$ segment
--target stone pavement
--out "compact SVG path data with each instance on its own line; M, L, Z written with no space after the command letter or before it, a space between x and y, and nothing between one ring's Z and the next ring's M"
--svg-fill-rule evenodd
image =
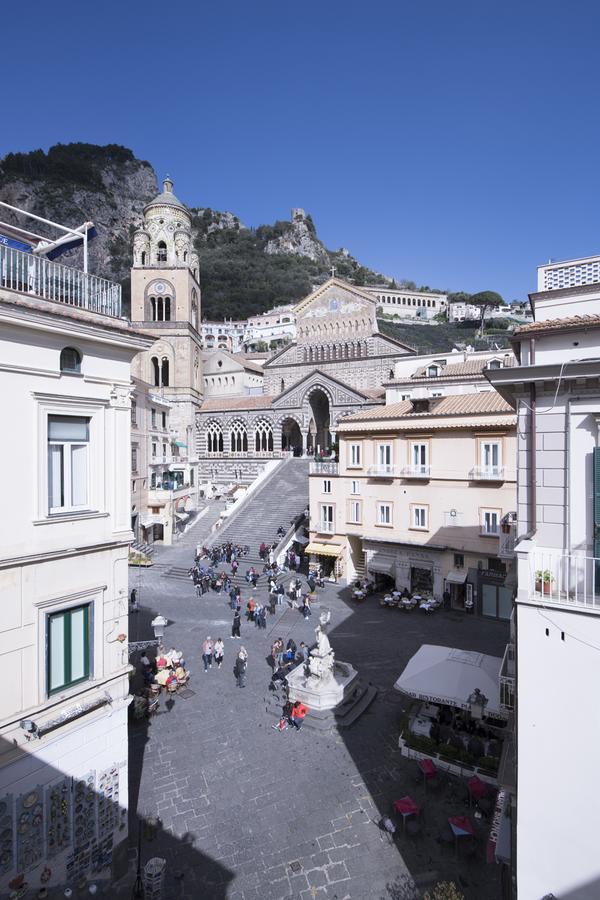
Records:
M353 663L363 678L379 686L379 697L357 723L343 732L320 733L307 728L277 733L265 708L271 672L268 660L274 637L313 643L317 615L305 622L299 612L281 605L264 632L242 619L242 641L230 639L231 612L225 598L212 593L197 600L191 582L165 576L167 568L191 564L194 544L203 541L216 514L212 508L173 548L158 548L153 568L142 573L140 627L158 612L169 618L164 644L182 649L191 672L192 697L161 698L161 712L147 723L132 723L130 736L131 844L136 845L135 806L143 816L158 816L161 823L155 840L142 842L142 860L164 855L169 865L165 898L227 898L231 900L266 900L284 898L332 900L409 899L407 860L412 877L434 870L442 877L461 877L463 894L470 900L500 897L498 868L456 860L453 854L440 855L434 840L417 848L402 836L392 845L376 824L395 799L408 793L425 805L429 827L438 831L436 801L422 796L413 778L415 763L401 758L397 743L400 697L391 687L412 654L426 641L502 655L508 632L507 624L446 613L429 616L381 609L374 598L357 607L346 590L330 584L321 593L321 602L332 610L329 637L338 658ZM224 668L202 671L201 644L207 634L225 639ZM247 687L241 691L234 682L233 663L241 643L249 652ZM266 588L260 586L254 596L266 602ZM244 605L250 594L243 590Z

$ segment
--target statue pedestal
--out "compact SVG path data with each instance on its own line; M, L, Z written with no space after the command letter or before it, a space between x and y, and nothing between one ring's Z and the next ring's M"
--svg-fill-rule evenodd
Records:
M300 701L312 711L319 711L332 710L342 702L353 688L358 675L357 671L349 664L335 660L333 664L333 668L326 671L324 676L311 675L306 673L307 667L303 665L297 666L287 677L290 701ZM311 654L320 660L319 654Z

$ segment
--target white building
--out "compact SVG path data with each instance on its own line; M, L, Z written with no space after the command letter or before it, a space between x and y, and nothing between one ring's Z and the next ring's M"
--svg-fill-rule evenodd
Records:
M517 758L516 875L519 900L539 900L543 897L597 898L600 894L600 862L596 840L600 829L600 774L596 771L594 751L600 742L600 723L593 688L600 676L600 305L600 257L540 267L538 283L541 289L531 296L536 321L515 331L515 347L519 366L487 373L494 386L515 405L518 416L518 589L515 611L517 698L515 715ZM503 675L509 707L514 696L514 652L508 648Z
M412 291L404 289L394 288L384 285L367 285L361 289L377 298L379 308L390 314L396 314L402 318L430 319L441 313L445 313L447 306L447 294L438 292Z
M132 537L130 507L130 402L132 357L152 344L120 316L120 288L100 278L0 245L0 358L2 413L13 437L4 441L4 467L3 504L5 513L0 524L0 650L4 687L0 700L0 796L2 803L2 852L0 856L0 895L9 896L9 881L22 872L33 888L45 871L48 887L90 879L112 880L127 864L127 710L129 702L128 625L128 551ZM18 445L18 467L13 455Z
M265 345L271 350L275 350L296 339L296 318L294 313L295 304L276 307L262 314L249 317L243 343L244 349L251 352L260 348L261 345Z
M248 324L246 320L225 319L221 322L207 321L201 323L200 328L203 349L206 351L223 350L234 354L242 351L247 330Z
M463 351L454 351L444 354L427 354L409 358L411 361L399 359L394 366L394 378L385 383L387 404L420 397L434 397L475 392L488 392L494 390L485 376L488 370L513 366L515 361L514 354L511 350L477 351L468 349Z

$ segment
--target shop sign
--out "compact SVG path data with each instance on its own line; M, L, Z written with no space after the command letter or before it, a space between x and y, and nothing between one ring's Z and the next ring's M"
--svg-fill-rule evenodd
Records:
M495 853L506 804L507 794L506 789L501 789L498 793L487 844L487 848L486 855L487 863L491 863L495 862Z

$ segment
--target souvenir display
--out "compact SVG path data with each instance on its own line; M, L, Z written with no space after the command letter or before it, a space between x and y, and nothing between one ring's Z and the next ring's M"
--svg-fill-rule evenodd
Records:
M17 799L16 813L17 868L24 871L28 870L39 863L44 857L44 832L43 799L44 795L42 786L38 786L25 794L21 794Z
M78 855L79 851L89 849L89 842L96 837L96 821L95 772L90 772L83 779L75 781L73 793L73 836L74 856Z
M13 796L7 793L0 801L0 875L3 875L11 871L14 867L14 837L13 830L14 826L13 817Z
M98 838L100 842L111 834L119 825L119 769L115 765L100 773L98 779Z
M71 813L71 803L72 797L70 787L70 779L65 778L46 789L46 827L47 857L51 858L69 848L72 842Z

